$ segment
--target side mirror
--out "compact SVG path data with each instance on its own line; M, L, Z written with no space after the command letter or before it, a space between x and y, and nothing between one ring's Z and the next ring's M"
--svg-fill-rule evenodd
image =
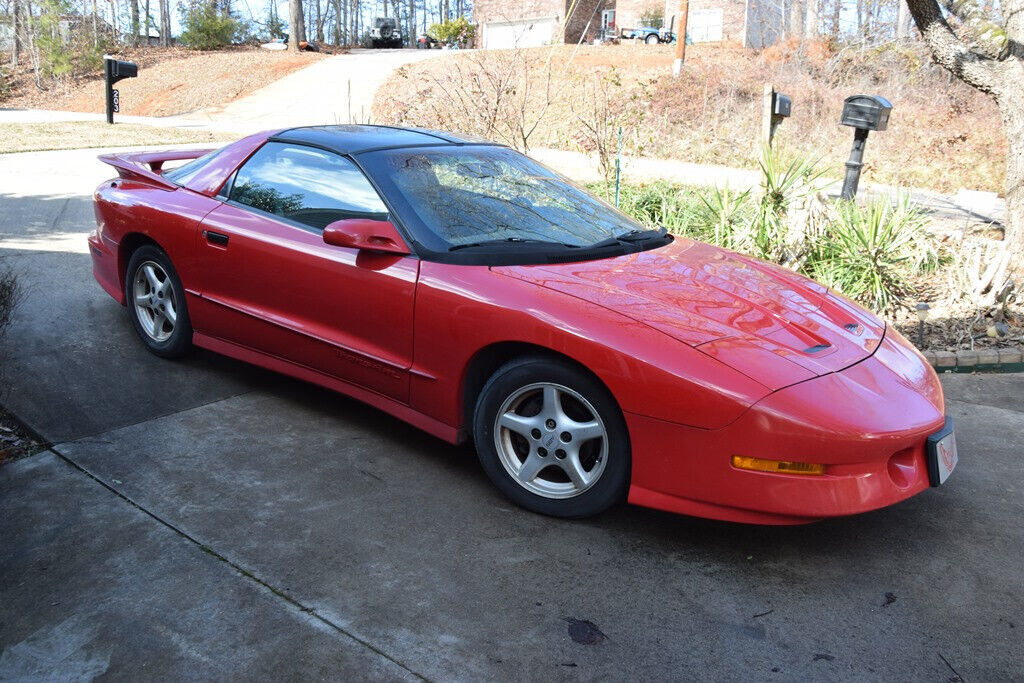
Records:
M407 255L411 252L391 221L356 218L334 221L325 227L322 238L326 244L374 252L401 255Z

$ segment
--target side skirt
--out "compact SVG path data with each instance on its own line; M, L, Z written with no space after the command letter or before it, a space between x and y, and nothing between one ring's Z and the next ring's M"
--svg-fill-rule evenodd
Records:
M193 332L193 344L208 350L322 386L370 405L449 443L456 444L459 440L459 430L453 427L421 413L406 405L384 396L304 366L237 344L206 335L199 332Z

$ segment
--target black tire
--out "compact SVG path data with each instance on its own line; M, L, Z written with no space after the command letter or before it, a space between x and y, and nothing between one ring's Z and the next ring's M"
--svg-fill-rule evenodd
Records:
M661 41L658 36L654 34L648 34L645 39L645 43L650 45L657 44Z
M483 387L477 400L473 416L473 437L481 466L495 485L516 504L535 512L561 518L580 518L596 515L625 499L631 472L631 452L626 424L621 412L608 390L593 376L568 362L539 356L514 360L499 368ZM592 455L590 473L597 471L599 462L604 459L603 468L589 487L565 497L555 498L527 489L528 484L521 484L503 462L499 449L508 454L508 447L499 444L517 441L519 465L544 450L540 440L529 442L526 437L508 432L508 442L496 428L499 415L507 401L538 384L557 385L576 393L590 404L589 408L569 394L561 393L564 412L584 410L581 414L596 413L595 418L579 418L603 423L606 445L603 455ZM553 459L532 480L549 486L547 479L565 478L568 486L574 486L560 464ZM580 461L584 460L584 448L601 447L602 439L594 439L577 446ZM561 461L565 462L565 451L560 449ZM551 434L561 431L559 426L551 430ZM550 438L550 434L541 434L541 439Z
M178 275L166 253L154 245L143 245L133 252L129 261L124 281L126 302L130 318L137 334L151 353L166 358L176 358L184 356L191 351L193 331L187 309L184 289ZM170 326L169 335L164 339L157 339L147 327L153 322L145 323L140 318L141 313L135 302L136 279L141 276L145 279L145 274L139 272L148 264L156 264L161 268L169 284L169 294L159 295L154 291L152 300L155 307L149 309L153 311L164 307L166 320L161 329L161 333ZM177 317L171 326L166 315L166 307L172 305ZM166 302L167 295L171 298L171 302Z

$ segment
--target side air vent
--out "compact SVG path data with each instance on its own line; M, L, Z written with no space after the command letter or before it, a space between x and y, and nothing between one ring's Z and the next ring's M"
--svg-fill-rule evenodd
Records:
M825 350L831 346L828 344L818 344L805 349L804 352L810 354L816 353Z

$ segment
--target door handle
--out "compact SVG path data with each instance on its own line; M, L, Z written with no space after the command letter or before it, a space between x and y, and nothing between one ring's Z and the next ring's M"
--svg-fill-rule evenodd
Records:
M204 229L203 234L207 241L212 244L224 247L228 246L229 239L228 235Z

